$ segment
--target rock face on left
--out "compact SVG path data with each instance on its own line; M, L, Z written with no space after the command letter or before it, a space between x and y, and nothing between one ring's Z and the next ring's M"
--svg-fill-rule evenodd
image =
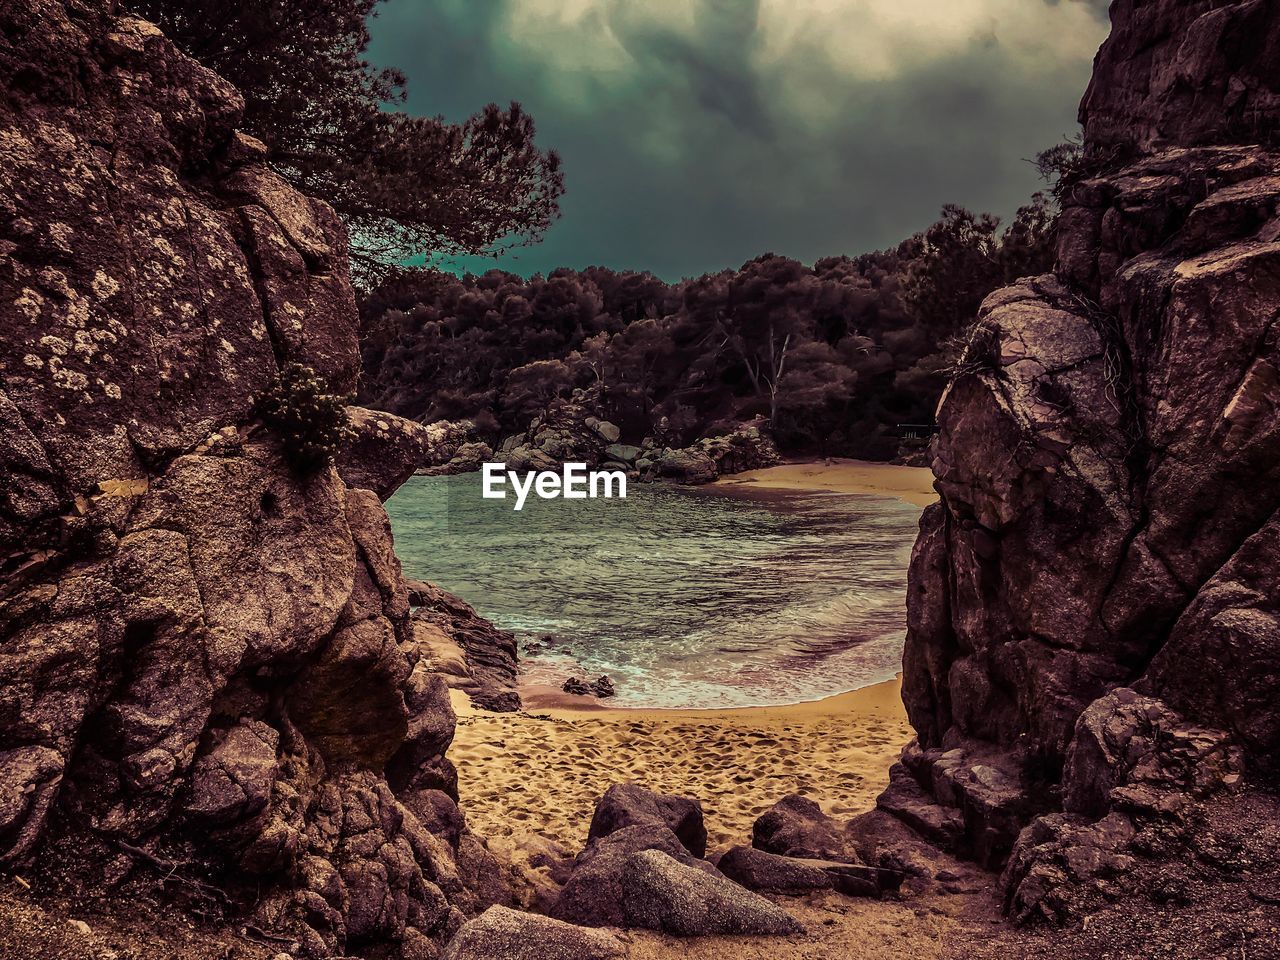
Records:
M431 956L475 910L503 897L490 877L479 895L477 873L496 873L481 842L462 826L446 751L455 724L443 678L426 671L408 626L408 602L381 501L408 472L393 456L368 456L350 487L332 467L299 477L252 415L254 400L287 361L311 366L341 392L353 389L358 368L357 321L342 225L328 206L302 196L262 163L263 146L234 129L244 103L232 86L179 53L153 26L93 0L36 0L0 8L0 485L0 866L60 868L89 884L126 889L162 864L169 883L300 943L301 953L318 956L376 944L381 955Z

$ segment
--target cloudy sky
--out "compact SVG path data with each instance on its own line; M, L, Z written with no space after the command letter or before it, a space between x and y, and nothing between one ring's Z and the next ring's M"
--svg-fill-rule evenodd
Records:
M500 265L521 273L594 264L650 270L669 280L737 265L769 250L804 260L887 247L931 223L945 201L1009 216L1037 187L1036 173L1024 160L1076 130L1075 114L1096 50L1106 33L1106 0L386 0L373 26L375 63L399 67L409 76L409 110L459 121L489 102L521 101L537 120L540 143L561 152L568 187L560 219L540 244L503 259Z

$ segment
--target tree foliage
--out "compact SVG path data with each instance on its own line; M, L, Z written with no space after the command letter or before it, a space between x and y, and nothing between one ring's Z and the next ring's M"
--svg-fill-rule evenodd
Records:
M157 23L179 47L235 84L247 99L242 127L268 144L270 162L305 192L330 202L350 226L353 262L366 275L380 275L387 266L421 254L477 254L537 240L557 215L564 183L557 155L537 148L533 120L514 102L506 110L492 104L460 125L386 109L405 101L405 78L399 71L374 68L365 57L369 36L366 22L379 0L129 0L133 11Z
M296 363L289 363L281 367L274 383L257 399L257 410L264 423L279 437L286 458L297 471L305 475L313 473L330 464L339 450L354 437L346 407L351 398L334 394L325 380L309 367Z
M829 257L811 266L769 253L733 269L669 285L647 273L619 272L597 267L524 279L498 270L458 278L434 271L403 271L364 298L364 402L423 420L482 416L494 425L494 439L524 430L530 418L555 399L584 388L631 440L662 431L681 444L758 413L769 418L778 439L791 449L881 457L894 453L898 422L929 422L954 359L954 345L990 291L1022 275L1044 272L1051 264L1055 208L1039 195L1003 229L996 218L949 205L938 222L895 249L858 257Z

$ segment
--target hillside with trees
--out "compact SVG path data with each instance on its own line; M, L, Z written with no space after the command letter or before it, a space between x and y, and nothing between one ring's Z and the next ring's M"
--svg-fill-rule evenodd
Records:
M669 284L648 273L592 267L524 278L499 270L459 277L433 269L399 270L362 298L363 403L418 420L473 420L480 435L491 442L525 430L531 418L574 393L619 427L628 443L657 432L677 445L726 431L735 423L763 415L783 450L882 459L895 455L901 423L929 423L966 328L985 294L1022 276L1044 272L1051 266L1056 204L1038 194L1004 227L996 217L948 205L935 225L892 249L855 257L831 256L810 266L769 252L738 268Z

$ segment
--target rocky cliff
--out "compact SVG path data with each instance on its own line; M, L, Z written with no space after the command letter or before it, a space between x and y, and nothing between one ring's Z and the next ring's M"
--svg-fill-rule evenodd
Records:
M243 100L227 83L179 53L155 28L103 0L36 0L0 7L0 468L0 864L116 892L163 884L201 912L241 916L312 957L383 944L390 955L430 956L475 908L504 894L476 878L493 866L457 810L446 751L455 724L444 679L426 670L409 625L409 605L381 501L410 473L427 439L399 418L355 412L361 455L344 476L330 467L303 477L285 464L278 441L253 416L255 400L287 361L311 366L343 394L353 388L360 360L343 227L328 207L300 195L262 163L262 145L235 131Z
M982 307L960 367L941 402L933 471L943 501L925 512L911 566L903 696L919 739L908 748L881 805L939 840L1004 871L1007 905L1016 915L1065 919L1098 900L1147 892L1145 865L1188 863L1187 884L1198 872L1249 872L1248 840L1229 857L1213 857L1207 803L1224 830L1233 804L1275 783L1280 721L1280 156L1280 9L1264 0L1119 0L1080 114L1086 130L1086 175L1070 188L1062 216L1056 272L994 293Z

